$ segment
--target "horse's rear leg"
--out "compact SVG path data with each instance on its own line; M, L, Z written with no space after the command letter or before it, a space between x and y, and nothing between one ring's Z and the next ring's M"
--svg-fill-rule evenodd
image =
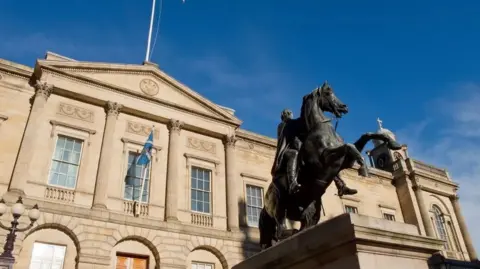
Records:
M263 250L268 248L272 246L272 241L274 240L274 236L276 231L276 222L274 218L269 215L264 207L260 212L259 221L260 243L261 249Z

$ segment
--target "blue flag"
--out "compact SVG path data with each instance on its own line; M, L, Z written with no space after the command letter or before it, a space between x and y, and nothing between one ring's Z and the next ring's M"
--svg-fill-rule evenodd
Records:
M144 146L140 155L137 160L137 164L140 165L147 165L150 161L152 157L153 139L153 137L154 129L152 128L151 132Z

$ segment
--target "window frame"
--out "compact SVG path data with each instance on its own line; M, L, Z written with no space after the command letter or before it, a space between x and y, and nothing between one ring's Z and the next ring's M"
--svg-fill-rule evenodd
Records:
M396 221L396 219L395 215L390 213L384 212L382 212L383 216L382 215L383 219L390 221ZM391 219L386 216L389 216L393 219Z
M122 183L123 187L122 188L122 194L121 196L124 201L136 202L137 201L133 199L129 199L125 198L125 190L127 185L126 183L126 179L128 174L129 164L129 159L130 153L134 153L138 155L137 156L141 154L141 149L130 147L126 149L125 154L125 165L122 178L123 178ZM147 185L148 195L146 201L144 201L140 198L137 202L139 202L149 204L151 196L150 197L151 191L153 163L153 157L149 164L148 181L148 187Z
M34 256L33 255L34 249L35 251L35 246L36 244L40 244L49 246L60 247L64 248L64 253L61 266L60 268L64 268L65 264L65 259L67 255L67 251L68 251L67 245L52 243L40 241L37 241L33 242L30 254L29 268L30 267ZM53 259L52 262L53 264Z
M55 132L55 139L53 139L53 149L51 153L50 163L48 172L47 177L47 185L56 188L71 190L76 190L78 186L81 173L80 173L83 166L83 157L86 151L85 146L88 141L86 138L75 135L65 132ZM64 137L68 139L68 138L81 141L81 146L79 160L76 173L75 184L73 187L68 187L60 185L52 184L50 182L50 177L54 161L62 162L54 159L57 148L58 138L59 140L60 136ZM70 165L74 165L75 164L67 163Z
M348 204L345 204L344 207L344 211L345 213L354 214L359 214L358 208L359 207ZM352 208L354 212L349 212L348 213L347 208Z
M397 217L396 213L397 213L395 208L387 205L378 204L380 205L378 205L380 209L381 218L387 220L396 222L397 221L396 218ZM389 215L393 217L393 220L386 218L386 215Z
M248 182L245 182L245 189L244 193L245 205L245 222L248 227L254 228L258 228L258 224L255 226L250 225L248 219L248 206L249 208L247 196L248 194L248 187L259 188L261 191L261 200L262 206L261 204L260 210L262 210L264 206L264 202L265 188L262 186L261 185ZM260 218L260 216L257 217Z
M150 256L146 255L142 255L133 253L130 253L118 251L115 254L115 269L117 266L118 258L119 256L122 257L136 259L145 259L146 261L146 268L149 268L150 264Z
M436 234L438 238L445 241L444 245L445 251L452 251L452 245L450 240L451 240L446 224L448 220L446 215L439 205L434 204L431 208L431 211L433 215L432 220ZM442 235L440 229L442 229L443 234L445 238L442 238Z
M210 265L212 266L211 269L215 269L215 264L211 262L206 262L194 260L192 260L190 265L190 269L192 269L192 268L194 264L199 265Z
M189 165L189 172L188 176L189 180L189 207L190 211L196 214L201 214L211 216L213 215L213 183L213 173L214 173L213 169L199 165L195 163ZM209 197L209 213L195 210L192 207L192 192L193 188L191 183L192 181L192 171L195 167L195 169L205 170L209 172L209 191L208 189ZM206 192L206 191L198 189L195 190L200 191Z

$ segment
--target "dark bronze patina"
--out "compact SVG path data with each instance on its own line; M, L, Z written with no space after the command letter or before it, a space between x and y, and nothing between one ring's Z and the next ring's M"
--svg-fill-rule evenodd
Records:
M348 113L348 108L335 95L332 88L326 81L324 84L303 97L300 117L294 119L291 110L283 110L282 115L282 121L278 127L277 133L278 137L277 150L273 166L271 171L273 179L265 195L264 207L261 212L259 221L260 237L260 242L262 249L270 247L274 241L279 241L295 233L295 230L286 231L285 226L285 218L301 222L301 230L308 228L319 222L322 205L321 198L331 183L335 181L339 195L355 194L356 190L350 189L339 176L339 172L344 169L353 167L355 162L360 163L359 175L368 177L368 169L361 152L367 143L373 139L384 141L393 150L402 149L401 145L386 135L374 133L365 133L353 144L345 143L336 131L330 120L323 112L329 112L339 118Z

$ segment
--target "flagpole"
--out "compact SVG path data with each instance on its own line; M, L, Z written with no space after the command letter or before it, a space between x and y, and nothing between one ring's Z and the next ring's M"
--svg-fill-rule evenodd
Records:
M145 57L145 61L147 62L149 61L150 51L151 41L153 26L154 19L155 7L156 0L153 0L152 3L152 7L151 14L149 31L148 35L147 48Z

